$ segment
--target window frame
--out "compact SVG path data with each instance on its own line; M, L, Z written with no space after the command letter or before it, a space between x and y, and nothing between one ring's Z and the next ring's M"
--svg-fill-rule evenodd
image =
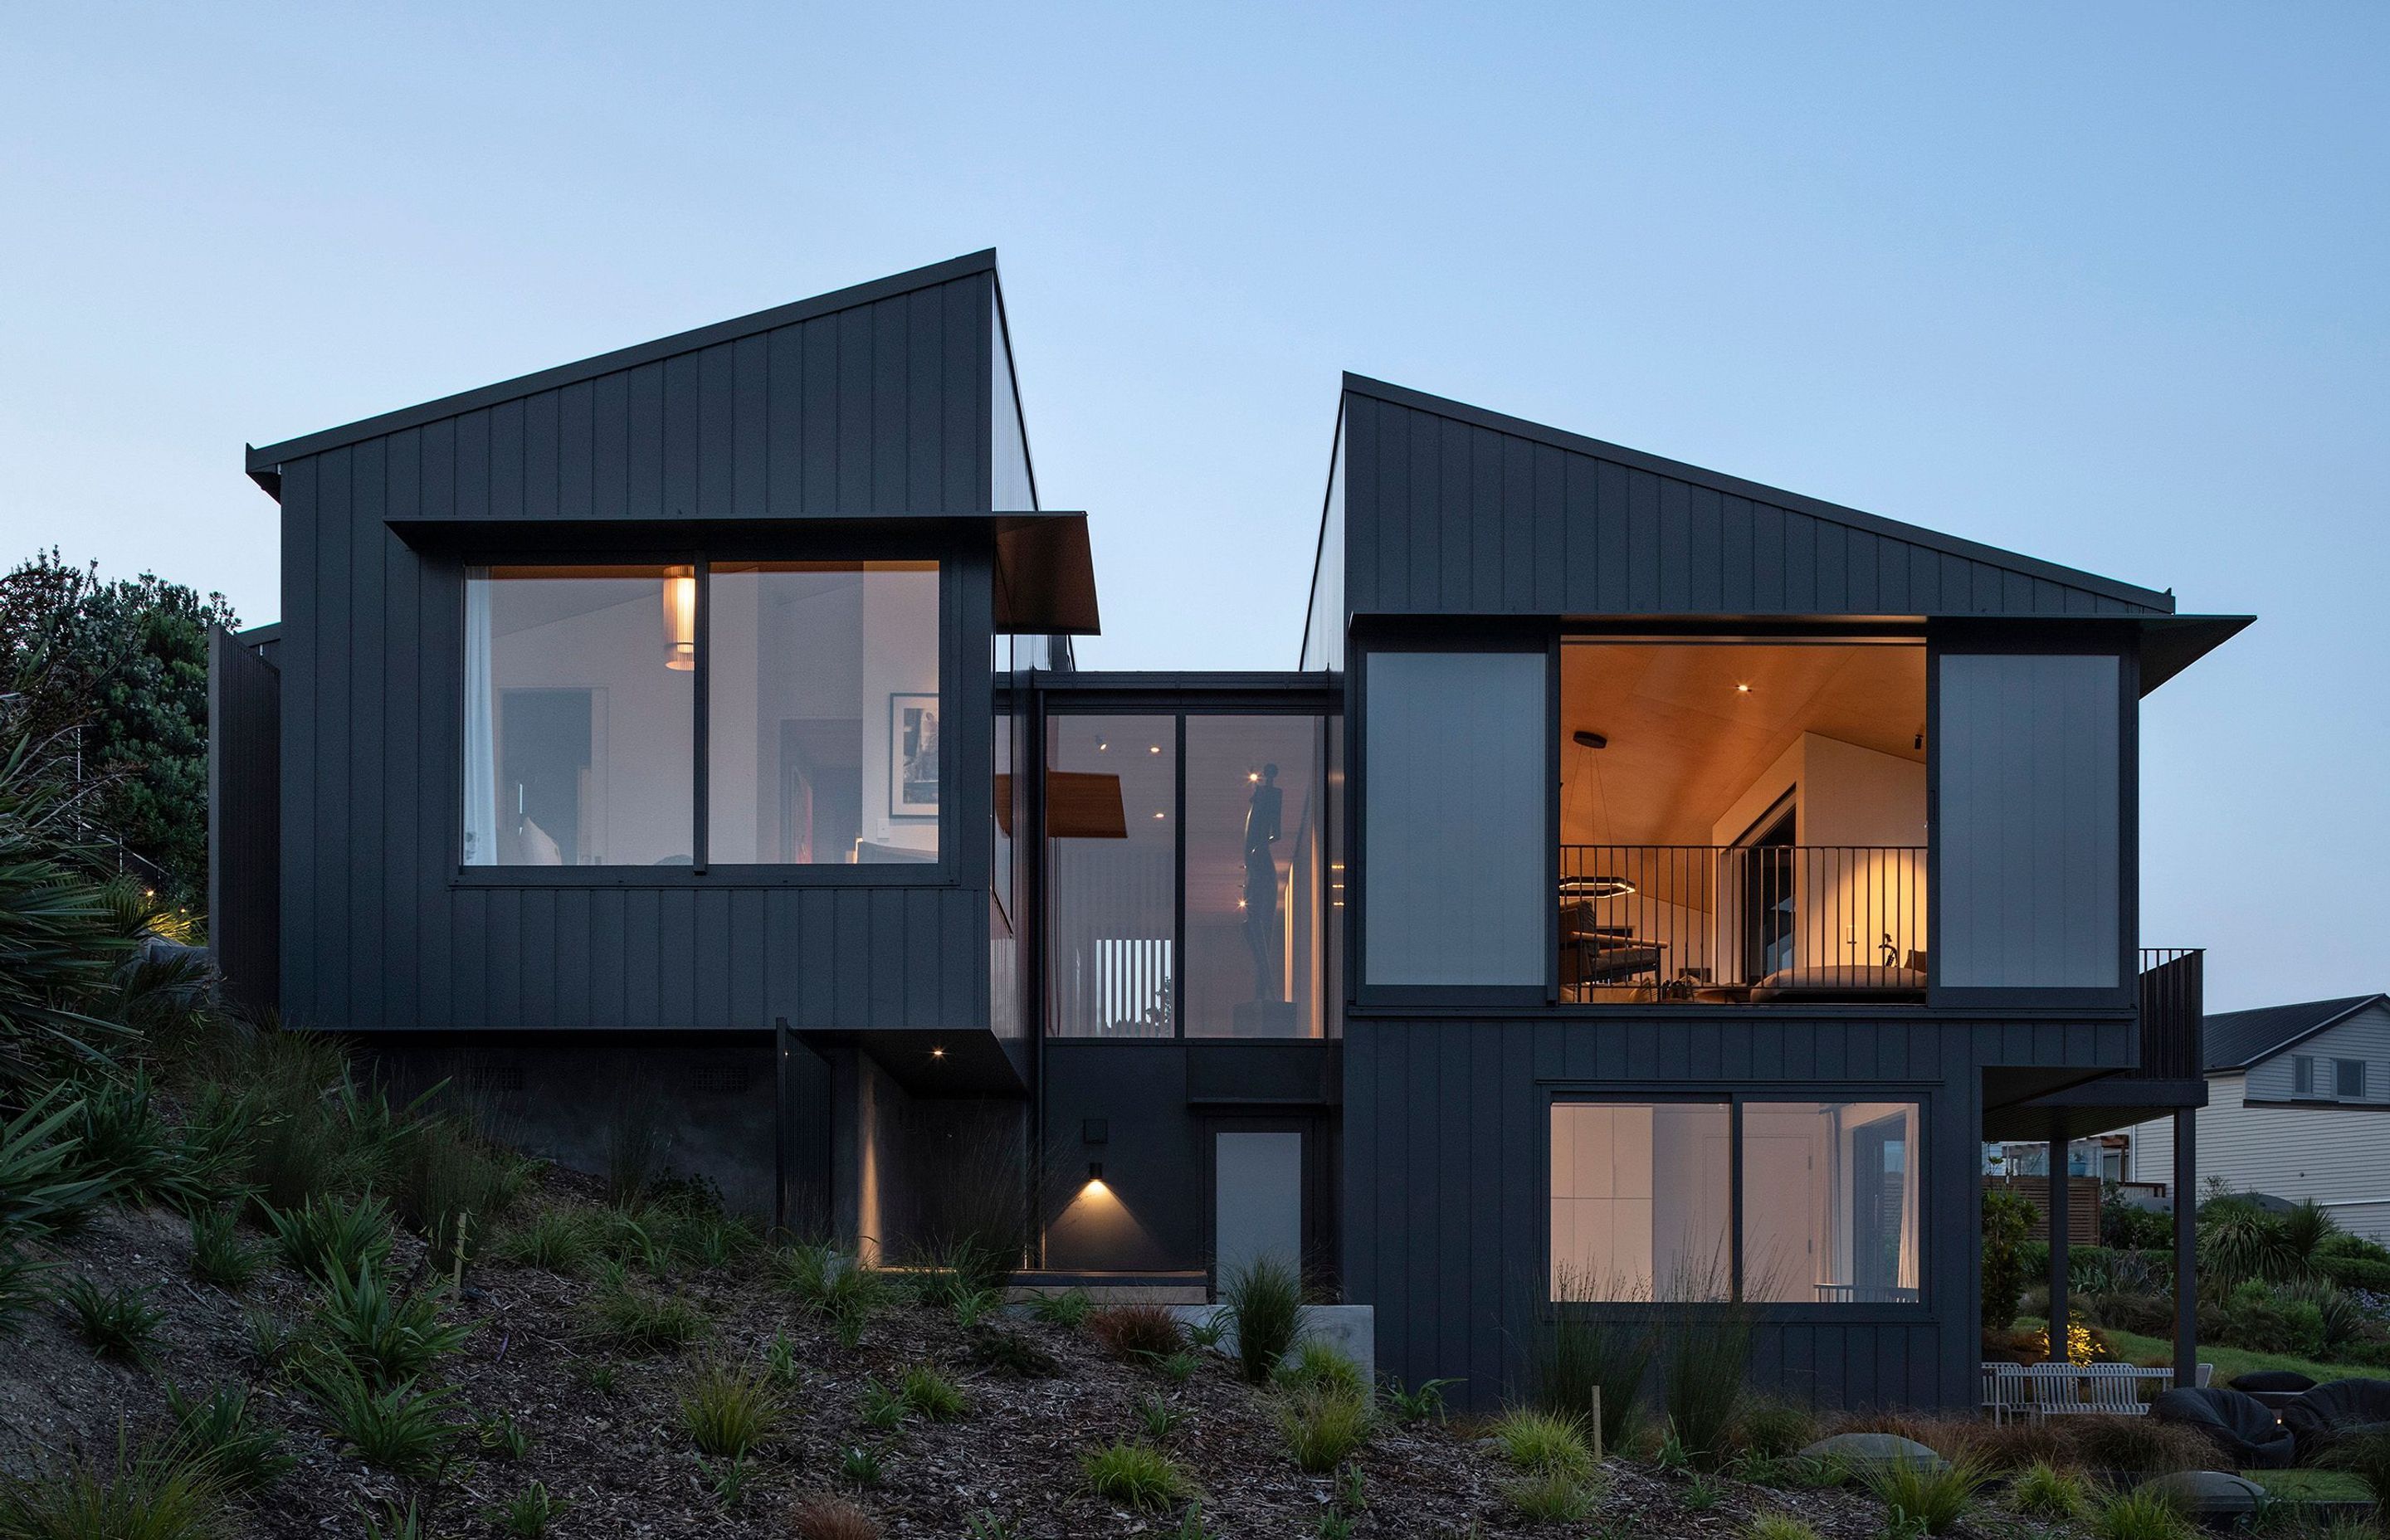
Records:
M2315 1056L2308 1054L2294 1054L2292 1058L2293 1096L2304 1097L2314 1097L2319 1095L2317 1086Z
M1029 791L1036 803L1037 848L1015 860L1031 862L1038 874L1035 899L1022 903L1023 916L1034 914L1036 965L1042 981L1051 969L1053 883L1047 851L1044 785L1051 767L1050 723L1057 718L1143 716L1169 720L1173 736L1173 883L1171 1012L1174 1032L1166 1036L1101 1036L1055 1033L1049 1016L1051 996L1041 985L1024 1031L1048 1042L1073 1046L1279 1046L1340 1042L1346 1010L1339 998L1343 982L1329 965L1335 953L1328 931L1343 921L1331 903L1331 883L1324 877L1320 896L1320 1035L1246 1038L1188 1033L1186 1004L1186 779L1187 722L1190 717L1305 717L1320 723L1318 772L1324 815L1335 805L1330 786L1334 749L1328 723L1343 715L1332 699L1281 692L1229 692L1201 700L1172 694L1075 692L1066 681L1040 693L1039 711L1024 721L1037 756ZM1016 747L1016 775L1022 763Z
M715 563L924 561L936 563L940 711L948 714L962 694L961 633L968 558L950 544L905 532L878 531L865 536L808 535L801 540L760 535L668 544L637 543L569 549L508 545L462 552L449 570L456 583L449 616L453 644L443 660L452 733L446 769L446 858L449 887L520 889L946 888L960 884L961 797L941 793L937 859L921 863L712 864L710 857L711 567ZM690 754L693 861L686 866L467 866L462 860L465 789L463 734L469 694L463 662L469 568L490 566L561 567L607 564L687 566L696 578L696 635ZM960 736L942 735L941 783L960 791L968 766L955 764Z
M2332 1060L2333 1072L2332 1097L2341 1101L2362 1101L2368 1098L2368 1062L2361 1058L2348 1059L2335 1057ZM2346 1088L2350 1071L2354 1071L2355 1089Z
M1548 1295L1552 1264L1552 1110L1559 1105L1646 1106L1686 1103L1728 1106L1729 1114L1729 1236L1731 1290L1729 1301L1664 1305L1647 1301L1559 1302L1543 1299L1542 1307L1593 1318L1646 1318L1657 1309L1695 1313L1746 1310L1767 1321L1856 1325L1923 1322L1936 1316L1934 1161L1931 1148L1935 1127L1935 1087L1912 1083L1789 1083L1761 1086L1721 1087L1677 1082L1648 1085L1550 1084L1542 1087L1537 1135L1538 1230L1543 1295ZM1918 1299L1908 1303L1748 1302L1744 1300L1744 1109L1747 1105L1807 1101L1860 1101L1914 1103L1918 1120L1913 1177L1918 1192Z

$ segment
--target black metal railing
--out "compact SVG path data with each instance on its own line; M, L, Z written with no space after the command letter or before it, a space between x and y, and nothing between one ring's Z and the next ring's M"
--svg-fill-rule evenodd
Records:
M1674 1002L1735 1004L1922 1001L1926 987L1926 850L1916 846L1834 846L1563 845L1558 905L1561 998L1572 1003Z
M2140 948L2139 983L2140 1063L2133 1077L2152 1080L2195 1081L2204 1074L2204 948Z

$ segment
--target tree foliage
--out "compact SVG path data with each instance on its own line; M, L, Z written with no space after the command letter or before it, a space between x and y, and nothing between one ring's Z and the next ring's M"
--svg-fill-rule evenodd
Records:
M78 816L151 866L161 903L197 906L205 890L208 626L238 624L233 611L220 593L205 596L147 572L133 580L102 581L96 568L68 565L54 549L37 554L0 578L0 692L8 696L9 737L57 761L55 770L75 789Z

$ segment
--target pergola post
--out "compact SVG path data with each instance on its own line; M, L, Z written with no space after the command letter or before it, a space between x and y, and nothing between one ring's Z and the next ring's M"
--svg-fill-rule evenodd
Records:
M2068 1136L2062 1112L2053 1114L2049 1148L2049 1209L2047 1219L2049 1237L2049 1362L2067 1362L2070 1321L2068 1292L2070 1264L2069 1242L2069 1185L2067 1175Z
M2182 1106L2174 1112L2174 1147L2173 1205L2176 1305L2175 1338L2175 1385L2181 1388L2195 1387L2197 1362L2196 1290L2196 1189L2195 1109Z

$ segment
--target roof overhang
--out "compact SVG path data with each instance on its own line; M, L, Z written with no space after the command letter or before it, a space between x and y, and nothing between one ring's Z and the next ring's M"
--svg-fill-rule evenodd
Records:
M1100 632L1086 515L1083 512L940 514L803 520L606 520L392 518L385 523L412 550L453 558L482 552L567 556L598 549L672 551L734 544L744 545L782 541L867 548L874 536L894 532L932 538L989 539L995 554L994 623L998 632L1030 635L1092 635Z
M2178 615L2159 617L2136 617L2132 622L2139 629L2140 690L2145 696L2250 625L2256 617L2246 615Z

